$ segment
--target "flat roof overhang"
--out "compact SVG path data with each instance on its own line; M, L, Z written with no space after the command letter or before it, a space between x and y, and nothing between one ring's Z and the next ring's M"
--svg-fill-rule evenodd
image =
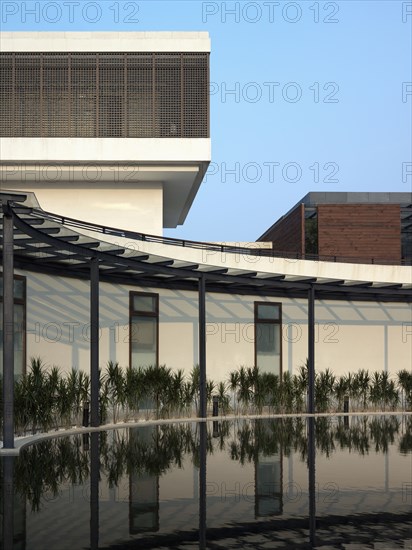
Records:
M163 228L174 228L184 223L208 167L209 161L188 162L130 163L119 162L115 163L87 162L74 164L57 162L40 162L35 164L26 162L10 163L3 162L0 166L0 182L9 188L14 186L23 192L27 189L33 190L40 188L58 189L63 184L70 182L71 188L88 188L103 189L110 185L112 189L126 190L132 187L150 188L151 184L161 184L163 191Z
M138 242L150 242L170 245L192 247L208 251L224 249L225 253L257 255L265 256L272 253L270 249L249 249L205 243L190 242L154 236L95 225L45 212L39 207L33 194L29 194L25 203L19 205L23 195L4 192L0 196L4 208L9 208L15 228L14 243L14 260L16 268L59 276L90 279L90 258L98 260L101 281L111 283L197 291L200 278L206 279L208 292L219 292L229 294L298 297L307 297L308 290L314 288L317 299L395 302L412 303L412 283L391 283L355 280L343 280L263 272L209 264L205 262L193 263L166 256L124 247L100 240L100 235L115 236ZM76 232L76 229L96 231L96 238ZM1 232L3 215L0 216Z
M0 48L2 52L90 52L94 51L105 52L210 52L211 47L209 33L204 31L164 31L138 32L134 31L122 32L88 32L80 31L76 32L46 31L37 32L15 31L0 32Z

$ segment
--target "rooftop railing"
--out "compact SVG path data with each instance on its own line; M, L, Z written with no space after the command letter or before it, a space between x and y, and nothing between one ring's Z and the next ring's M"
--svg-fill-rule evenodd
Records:
M138 232L105 226L79 220L73 218L44 211L40 209L27 209L33 216L54 222L62 225L94 232L106 235L150 243L219 252L220 253L236 254L240 255L277 258L291 260L305 260L319 262L331 262L365 264L392 265L412 265L412 258L404 258L399 261L392 259L335 255L304 254L296 252L288 252L277 250L270 248L262 248L251 242L249 247L230 245L218 243L205 242L159 236ZM18 209L23 211L24 207L19 206Z

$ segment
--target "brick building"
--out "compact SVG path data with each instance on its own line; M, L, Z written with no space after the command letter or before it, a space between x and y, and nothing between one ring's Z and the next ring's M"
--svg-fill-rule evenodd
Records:
M259 237L258 241L271 241L276 251L309 257L313 255L323 257L333 257L337 260L398 263L412 261L412 193L399 193L395 192L381 193L346 192L310 192L286 214L273 224L264 234Z

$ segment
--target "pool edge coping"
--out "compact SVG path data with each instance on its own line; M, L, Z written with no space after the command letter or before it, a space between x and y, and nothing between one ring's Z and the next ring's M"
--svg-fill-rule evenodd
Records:
M57 430L19 437L15 438L15 447L11 449L0 448L0 456L18 456L21 450L28 446L32 445L44 440L79 434L85 434L117 429L155 425L174 424L193 422L199 422L233 420L268 419L288 418L333 417L370 416L412 416L412 411L363 411L361 412L337 413L316 413L312 414L306 413L265 414L243 415L223 415L207 417L193 417L162 419L144 419L104 424L97 427L73 427L68 429L62 428Z

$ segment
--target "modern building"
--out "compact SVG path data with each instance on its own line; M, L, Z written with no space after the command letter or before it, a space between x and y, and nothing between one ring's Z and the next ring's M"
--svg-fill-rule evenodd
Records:
M158 235L162 234L164 227L172 228L184 222L211 158L209 127L209 100L208 87L210 40L205 32L133 32L117 33L7 32L1 34L0 122L1 134L1 170L3 188L34 192L44 210L97 223Z
M208 33L2 33L1 40L0 114L1 182L3 213L3 271L11 270L6 250L13 250L15 284L14 303L15 374L23 373L31 356L39 356L49 365L94 371L112 359L125 367L160 363L189 372L197 362L210 379L226 380L229 372L241 365L256 366L273 373L293 372L308 359L319 371L328 367L338 374L363 367L393 373L412 365L412 269L402 264L401 240L412 198L390 193L384 206L375 198L358 200L364 204L311 194L261 238L275 243L273 248L198 243L162 237L162 229L183 223L211 159L208 96L210 43ZM368 215L376 233L380 231L379 246L372 254L371 241L362 236L362 246L336 249L334 237L344 223L356 237L359 214ZM317 256L308 260L309 221L317 214ZM12 299L5 285L1 300ZM360 260L366 253L375 263Z
M274 249L289 254L296 254L300 257L316 256L327 260L342 261L392 263L412 263L412 193L382 192L369 193L355 192L311 192L301 199L292 209L273 224L258 240L271 242Z

